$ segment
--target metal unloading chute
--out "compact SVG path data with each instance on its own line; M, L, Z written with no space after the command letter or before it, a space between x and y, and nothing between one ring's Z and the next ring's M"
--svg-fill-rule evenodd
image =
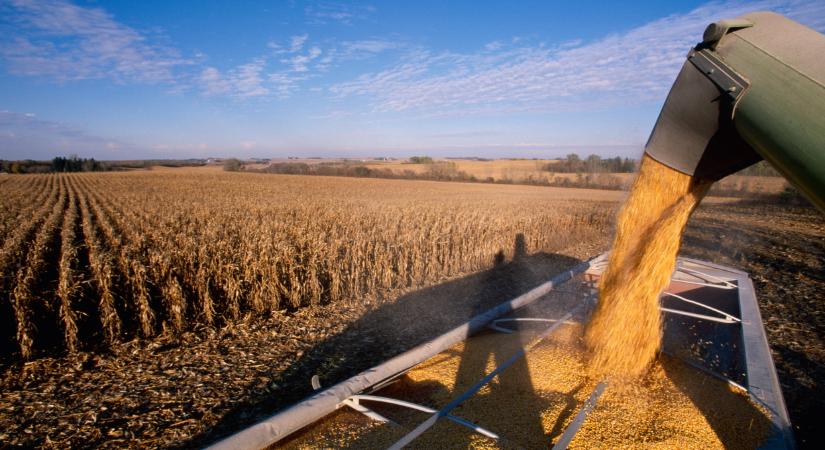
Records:
M775 13L758 12L711 24L705 31L702 42L691 50L667 98L645 150L650 157L681 172L703 178L717 180L764 158L818 207L825 212L825 56L825 36L811 29Z

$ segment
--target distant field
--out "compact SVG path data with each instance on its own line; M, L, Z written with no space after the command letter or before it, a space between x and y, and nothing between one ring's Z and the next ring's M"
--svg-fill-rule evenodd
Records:
M549 173L541 169L546 165L557 160L519 160L501 159L486 161L467 159L450 159L448 160L437 160L455 163L457 170L463 171L481 180L492 178L496 180L510 180L518 182L523 181L530 177L546 177ZM387 162L367 164L368 168L388 168L400 173L407 169L417 173L425 173L428 169L430 164L410 164L399 161L389 161Z
M450 159L448 160L438 160L455 163L457 169L475 177L480 180L492 179L496 181L507 181L517 183L533 182L539 180L543 180L551 183L566 179L572 183L589 175L592 179L591 184L607 186L616 183L626 189L632 182L635 175L631 173L601 173L580 175L572 173L551 172L543 169L549 164L557 163L559 160L513 160L505 159L486 161L466 159ZM733 192L774 194L782 191L787 184L783 178L777 177L732 175L716 183L716 192ZM409 164L399 160L365 164L370 169L390 169L394 172L401 174L407 170L420 174L426 173L429 168L430 164Z

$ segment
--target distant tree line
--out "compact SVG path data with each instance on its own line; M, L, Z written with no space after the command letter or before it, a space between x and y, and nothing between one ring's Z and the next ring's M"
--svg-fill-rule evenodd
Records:
M223 171L235 172L240 171L244 169L244 165L239 159L235 158L229 158L224 161L223 166Z
M54 172L80 172L101 171L110 170L107 166L93 158L89 159L83 159L73 155L68 157L56 157L50 161L38 161L29 159L13 161L4 161L0 160L0 172L16 174L47 173Z
M0 160L0 172L19 174L46 173L55 172L83 172L106 171L116 171L134 169L150 169L154 166L175 167L203 166L207 163L205 159L190 159L174 160L170 159L138 160L100 161L90 158L80 158L74 154L67 157L58 156L49 161L27 159L14 161Z
M432 161L424 172L417 172L410 170L405 170L397 172L387 168L371 168L361 165L334 163L320 163L316 164L296 163L274 163L265 168L260 170L261 172L282 174L303 175L338 176L369 178L418 179L445 181L461 181L470 182L487 181L492 182L492 177L488 180L480 180L464 171L458 170L456 163L445 161Z
M578 154L570 153L565 158L558 161L547 163L543 168L544 171L558 173L632 173L638 170L638 161L628 158L615 157L611 158L602 158L597 155L591 155L584 159L580 158ZM750 176L764 176L777 177L782 176L769 164L763 160L736 173L737 175Z
M51 171L50 163L43 161L38 161L27 159L28 160L6 161L0 160L0 172L15 174L38 173L47 173Z
M574 179L559 177L549 180L543 177L535 177L531 174L525 178L516 180L506 177L498 179L491 177L480 178L458 169L458 165L451 161L433 161L424 171L418 172L412 170L394 171L388 168L371 168L363 165L334 163L321 163L315 164L283 162L271 164L263 169L252 171L257 172L296 175L340 176L351 177L446 181L492 183L499 184L523 184L527 185L590 188L621 190L627 188L621 179L608 173L590 174L578 173Z
M563 159L559 161L546 164L543 168L545 171L563 173L634 173L637 169L637 163L634 159L617 157L609 158L602 158L597 155L593 154L582 160L577 153L570 153Z
M431 157L427 156L413 156L409 158L409 163L414 164L432 164L435 162L434 161Z
M52 159L51 166L51 172L88 172L103 171L107 170L107 167L93 158L88 159L79 157L75 155L72 155L68 157L56 157Z

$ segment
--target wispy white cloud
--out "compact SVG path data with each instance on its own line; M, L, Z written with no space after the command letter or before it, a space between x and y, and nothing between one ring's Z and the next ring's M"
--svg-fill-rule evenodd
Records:
M502 47L502 43L498 41L494 41L487 43L484 47L486 50L490 51L494 51L498 50Z
M174 49L150 42L144 34L120 23L102 9L81 7L61 0L31 1L25 0L10 0L0 6L0 24L0 54L8 63L9 70L14 74L50 77L62 81L110 78L120 82L130 81L155 83L160 82L172 83L174 79L173 70L177 67L187 65L191 62L183 58Z
M342 52L349 55L368 54L375 54L401 47L400 42L377 38L368 39L353 41L346 41L342 43L341 48Z
M784 7L777 7L777 11L786 15L790 18L806 25L822 33L825 33L825 2L817 1L795 1Z
M200 76L200 80L202 84L204 94L212 96L213 95L226 94L230 92L231 88L231 83L224 78L219 70L213 67L207 67L202 72Z
M308 34L294 36L290 38L290 43L289 52L294 53L300 51L308 38Z
M255 97L273 97L281 99L288 98L297 92L304 81L317 78L332 67L346 62L369 58L387 50L400 47L398 43L377 38L336 43L324 42L328 46L322 50L321 44L311 42L308 34L292 35L284 42L270 41L266 46L271 49L268 55L257 58L253 62L229 69L224 72L215 67L208 67L202 70L197 82L206 96L228 96L237 99L245 99Z
M13 74L46 77L59 82L87 79L108 79L123 83L158 83L173 93L198 92L209 97L228 97L236 100L286 98L301 91L326 93L338 98L363 97L375 111L413 111L429 115L459 115L510 112L514 111L596 109L663 99L689 47L697 41L708 22L758 9L775 10L825 32L825 2L809 0L772 0L711 2L684 14L675 14L626 31L591 41L571 40L550 46L520 37L491 41L469 53L432 51L395 36L372 36L349 40L336 40L306 33L292 34L266 44L257 57L251 57L243 64L232 66L208 61L208 55L198 53L186 59L176 49L157 43L153 35L127 26L102 9L75 5L65 0L0 0L0 56ZM305 7L305 15L316 23L350 24L369 17L374 7L334 3L320 3ZM348 66L346 73L362 73L351 80L331 82L335 68ZM370 70L363 69L368 58Z
M287 71L270 73L268 79L272 86L272 90L277 98L282 99L291 97L299 88L299 83L307 78L306 76L298 75L293 74Z
M228 67L209 61L209 56L198 51L192 58L183 58L176 49L156 42L152 33L143 32L117 21L112 15L101 8L79 6L67 0L0 0L0 55L8 71L16 75L43 77L60 83L91 79L106 79L121 83L162 83L166 92L178 95L193 91L211 97L226 97L238 100L257 98L286 98L296 93L304 82L344 62L365 59L392 48L396 48L398 44L378 38L337 42L323 41L310 45L310 35L306 33L294 34L283 41L271 41L266 46L270 49L248 63ZM308 9L310 17L348 23L371 12L372 8L333 3L321 3Z
M271 92L264 84L266 80L263 73L266 62L262 57L249 63L238 66L225 74L213 67L207 67L201 72L200 79L203 95L212 96L225 95L239 99L266 96Z
M234 78L234 82L237 91L241 97L253 97L265 95L269 93L268 89L262 85L263 80L262 73L264 69L265 60L259 59L247 64L240 66L236 71Z
M291 36L286 43L271 41L267 45L277 57L266 64L269 71L270 91L278 98L286 98L291 96L299 90L303 81L317 78L333 67L354 61L358 61L373 57L389 50L402 48L403 44L388 39L374 38L330 43L329 41L319 43L311 42L308 34ZM325 89L315 86L308 89L312 92L321 92Z
M304 11L307 18L307 23L313 25L324 25L332 22L347 25L352 25L354 21L366 19L369 15L375 11L375 7L332 2L323 2L306 7Z
M306 79L306 74L289 76L289 72L310 72L310 62L316 61L323 51L318 47L305 48L309 34L292 35L284 46L272 41L268 46L277 54L289 54L282 68L272 66L278 62L263 55L245 64L227 68L214 65L203 65L208 56L199 53L192 59L182 59L176 49L151 42L149 35L121 23L103 9L82 7L63 0L31 1L27 0L10 0L0 3L0 54L10 72L17 75L44 77L61 83L89 79L108 79L121 83L156 83L165 85L166 91L178 94L194 89L209 97L227 97L239 100L270 97L285 98L297 91L300 81Z
M319 47L311 47L306 53L295 55L289 58L282 59L281 62L290 66L291 70L295 72L305 72L309 71L308 64L320 56L322 52Z
M324 72L332 67L356 61L360 61L375 57L385 52L392 50L403 49L405 44L392 40L380 38L370 38L361 40L347 41L332 45L325 49L322 57L315 62L315 69L320 72Z
M269 41L266 46L272 49L272 53L276 55L293 54L301 51L309 38L308 33L298 35L294 35L290 37L284 45L276 41Z
M755 2L741 2L709 3L684 14L674 14L622 33L614 34L589 43L568 42L554 47L538 45L509 48L497 43L490 43L476 53L460 54L445 52L435 54L419 50L409 53L402 61L386 69L361 75L353 80L333 85L328 90L337 97L363 96L369 99L375 111L418 111L426 114L449 115L544 110L588 110L660 100L664 98L689 49L700 37L707 24L720 19L734 17L753 10L775 10L821 30L825 15L825 2L789 0L764 0Z

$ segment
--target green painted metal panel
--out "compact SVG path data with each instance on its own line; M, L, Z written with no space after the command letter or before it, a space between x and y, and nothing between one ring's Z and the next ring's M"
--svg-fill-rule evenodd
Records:
M825 88L785 66L748 44L738 45L736 51L724 59L734 67L746 67L752 84L750 89L740 102L734 118L734 124L742 137L747 142L821 209L825 210Z
M825 36L775 14L760 13L744 17L753 21L755 26L725 35L715 50L723 61L750 81L750 86L735 110L734 125L743 139L821 209L825 212L825 84L825 50ZM797 42L786 42L795 38Z

